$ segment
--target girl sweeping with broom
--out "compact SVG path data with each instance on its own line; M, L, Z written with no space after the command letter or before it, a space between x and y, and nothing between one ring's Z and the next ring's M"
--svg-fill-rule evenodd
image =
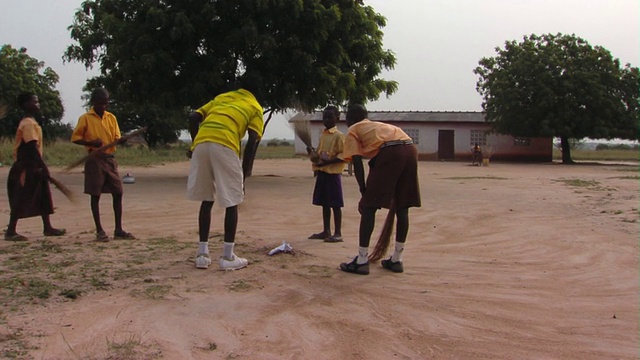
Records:
M4 235L5 240L12 241L25 241L28 239L16 231L17 223L19 219L37 216L42 218L45 236L62 236L67 232L63 229L56 229L51 225L50 216L54 211L52 196L49 184L50 178L49 171L42 158L42 152L43 142L42 129L35 119L40 112L39 98L34 93L25 93L18 96L17 102L20 108L24 111L24 115L17 129L14 148L14 162L10 170L7 181L7 187L10 209L10 218L8 227Z
M341 263L340 267L342 271L363 275L369 274L369 261L376 261L383 257L389 244L394 210L397 222L395 251L391 257L381 262L384 269L399 273L403 272L402 255L409 228L408 211L410 207L420 207L421 203L417 173L417 151L410 137L398 127L380 122L374 122L367 119L368 113L364 106L357 104L350 107L346 115L346 122L349 127L344 146L343 157L345 161L352 161L356 177L362 197L358 207L361 217L359 229L359 246L358 255L349 263ZM370 240L375 224L375 213L380 208L390 209L390 215L385 222L385 229L374 249L373 255L369 256L368 251ZM370 171L365 184L364 171L362 161L363 157L369 158Z

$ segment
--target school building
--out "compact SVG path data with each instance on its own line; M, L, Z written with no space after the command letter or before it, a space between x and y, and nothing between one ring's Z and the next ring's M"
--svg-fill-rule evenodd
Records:
M481 146L484 158L488 156L491 160L505 161L552 162L553 141L552 137L542 138L516 137L490 133L490 125L486 123L482 112L417 111L404 112L400 111L369 111L369 119L373 121L380 121L398 126L412 138L417 147L420 160L444 161L471 160L471 149L476 142ZM316 111L312 113L299 113L292 117L288 122L309 121L311 131L312 145L317 146L321 132L324 128L322 121L322 111ZM305 145L296 135L295 142L295 150L297 154L306 154ZM341 113L340 122L337 126L340 131L346 134L347 130L344 113Z

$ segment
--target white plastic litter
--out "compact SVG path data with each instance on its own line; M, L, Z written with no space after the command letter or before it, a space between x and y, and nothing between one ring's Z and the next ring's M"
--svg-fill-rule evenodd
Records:
M135 178L129 173L127 173L123 178L123 183L127 184L131 184L135 183Z
M282 245L279 246L269 251L268 255L270 255L270 256L275 254L281 252L289 253L293 251L293 250L292 246L284 241L283 241Z

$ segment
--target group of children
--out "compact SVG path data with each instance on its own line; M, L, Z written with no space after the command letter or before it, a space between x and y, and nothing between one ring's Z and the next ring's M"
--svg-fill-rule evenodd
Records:
M421 206L421 202L417 172L417 151L410 137L398 127L388 124L369 120L367 111L363 105L356 104L349 107L346 116L348 132L345 138L335 126L339 118L338 108L330 106L323 111L323 122L325 129L320 138L318 150L320 157L314 168L318 173L313 198L313 204L323 206L323 232L311 235L310 240L324 237L327 242L342 241L341 226L342 189L340 179L345 162L352 162L361 195L358 210L360 214L358 255L350 262L340 264L340 269L346 272L364 275L369 274L369 265L368 254L371 237L375 224L375 214L379 208L395 209L397 224L394 254L388 259L382 260L381 264L385 269L395 272L404 272L402 257L409 227L408 208ZM330 236L329 220L330 209L334 210L335 234ZM369 159L369 173L365 180L363 158ZM337 163L343 165L338 173L332 165Z
M33 93L24 93L18 96L17 103L23 114L16 133L13 156L14 160L8 175L7 186L10 209L10 221L4 236L5 240L14 241L24 241L28 239L16 231L18 219L38 216L42 217L45 236L61 236L66 233L66 229L56 229L51 225L50 216L53 212L53 204L50 187L50 173L43 159L43 142L42 129L38 122L40 107L38 96ZM115 225L114 238L135 239L134 235L123 230L122 225L122 198L123 190L114 155L115 147L100 148L111 143L118 144L121 136L118 124L114 115L106 110L109 100L109 94L103 87L93 90L91 98L92 107L87 113L81 116L71 138L72 142L85 146L88 152L99 151L87 159L84 170L84 192L91 196L91 208L96 230L96 240L106 242L110 239L104 230L100 221L99 202L102 193L111 193L113 198L113 208L115 216Z
M358 206L360 215L358 255L350 262L339 264L342 271L364 275L369 274L368 248L375 223L375 214L379 208L395 209L397 220L395 250L390 258L381 261L383 268L396 272L403 272L402 255L409 227L408 208L421 206L417 172L417 151L409 136L396 126L368 120L366 109L361 105L352 105L345 116L349 131L345 137L336 127L340 113L336 106L328 106L323 112L324 129L317 150L317 158L312 166L316 174L312 204L322 207L323 231L311 235L308 239L321 239L327 242L343 242L341 229L343 200L341 178L346 162L352 162L362 198ZM192 145L187 154L191 160L187 184L187 199L201 202L198 218L199 244L195 259L195 267L206 270L211 264L208 243L212 208L216 199L225 210L223 252L219 260L221 270L234 270L246 267L249 261L234 254L235 238L238 220L238 206L244 199L244 180L250 169L258 142L264 131L263 110L259 102L261 83L259 78L247 73L240 79L238 89L221 94L195 111L188 119ZM90 110L80 117L71 137L71 142L84 146L90 154L84 166L84 192L90 195L92 213L96 229L96 240L105 242L110 240L100 221L99 201L102 193L112 194L115 223L113 238L136 239L122 228L122 184L114 154L115 146L123 142L116 117L106 110L110 95L103 87L93 90ZM42 216L45 236L62 236L66 230L52 227L49 217L53 212L48 170L42 158L42 131L36 120L40 108L36 94L22 94L17 101L25 114L17 130L13 163L8 178L8 190L11 212L9 225L5 235L6 240L23 241L28 239L16 232L17 219L35 216ZM369 158L369 174L365 180L363 158ZM241 141L248 132L248 137L241 162ZM334 233L330 232L331 211L334 215Z

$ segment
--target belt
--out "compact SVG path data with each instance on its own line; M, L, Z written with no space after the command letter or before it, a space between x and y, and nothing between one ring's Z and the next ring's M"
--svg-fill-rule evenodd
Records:
M411 145L413 144L412 140L393 140L395 141L390 141L383 143L380 147L380 149L382 149L386 147L398 145Z

